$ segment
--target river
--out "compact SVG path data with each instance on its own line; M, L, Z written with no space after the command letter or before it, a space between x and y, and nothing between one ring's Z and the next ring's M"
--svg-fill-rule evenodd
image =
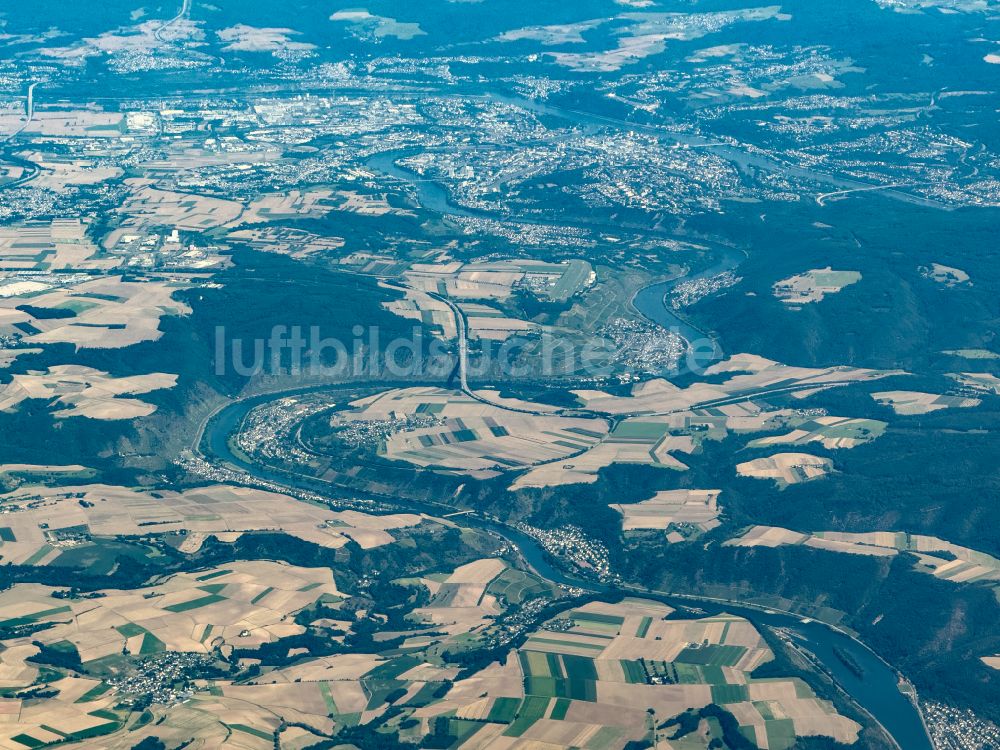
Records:
M633 297L632 304L637 311L652 322L681 336L688 344L689 355L680 370L670 374L677 376L704 366L723 357L723 350L715 337L697 328L674 312L666 302L666 296L682 281L705 279L736 269L746 256L741 252L723 245L713 245L711 251L715 257L711 266L692 274L661 281L640 290ZM517 217L495 214L458 205L452 201L445 187L433 180L424 178L412 171L399 166L396 162L417 151L413 150L397 150L379 154L366 160L366 167L411 185L415 189L421 207L443 215L517 222ZM575 218L568 222L541 219L533 216L525 222L557 226L574 225L596 230L620 231L624 228L585 222ZM646 228L628 227L630 232L654 236L675 237L674 233Z
M897 674L872 651L859 641L822 623L779 612L697 597L649 591L636 587L615 587L579 579L556 567L537 541L520 531L474 514L466 514L458 519L464 524L494 531L516 546L529 564L543 577L554 582L602 593L652 597L678 608L696 608L711 614L726 612L746 618L755 624L782 628L794 635L797 643L810 651L854 701L867 711L891 734L902 750L933 750L920 717L911 701L899 691ZM229 440L252 409L266 402L290 396L335 389L319 386L263 395L235 402L222 409L206 426L201 442L201 449L208 459L227 464L246 471L260 480L314 492L322 484L333 497L341 493L336 487L317 479L306 478L250 462L233 452ZM439 516L447 510L445 506L377 496L376 501L404 505L407 511ZM847 653L861 669L860 675L848 668L836 653ZM360 493L342 493L346 497L358 497Z
M696 327L676 312L668 302L667 298L680 283L708 279L736 269L746 256L742 253L727 247L720 247L717 253L718 259L711 266L695 273L671 278L640 289L632 298L632 307L650 321L681 336L688 344L688 355L673 375L677 376L703 368L713 362L723 358L724 352L716 337Z
M532 537L511 528L471 514L461 517L464 524L492 529L517 546L530 565L542 576L555 582L602 592L653 596L676 607L695 607L709 613L727 612L745 617L756 624L782 628L793 635L798 643L812 653L847 693L888 731L903 750L933 750L920 716L910 699L898 690L898 674L860 641L824 624L788 614L695 597L660 594L630 587L618 589L576 579L553 565L543 549ZM724 356L718 341L676 314L666 302L666 296L682 281L705 279L736 268L745 257L744 253L718 245L714 250L713 264L692 274L661 281L639 290L632 299L633 307L649 320L682 336L688 342L698 342L699 366ZM423 208L445 215L510 221L518 219L455 205L444 186L397 165L398 160L415 151L393 151L379 154L367 160L367 167L412 185ZM227 439L254 406L284 394L277 394L235 403L210 424L203 445L218 458L235 465L263 479L284 484L295 480L293 475L273 471L242 460L231 452ZM532 108L563 116L576 117L578 121L595 127L603 123L601 118L547 108L533 103ZM406 501L407 510L441 515L442 507ZM836 655L838 651L861 668L859 676ZM743 166L766 166L751 163L754 158L740 152L738 156L747 161ZM555 225L566 223L532 218L525 221ZM637 229L651 235L666 235L670 233ZM582 220L569 223L598 228ZM839 184L845 181L828 178L825 182Z

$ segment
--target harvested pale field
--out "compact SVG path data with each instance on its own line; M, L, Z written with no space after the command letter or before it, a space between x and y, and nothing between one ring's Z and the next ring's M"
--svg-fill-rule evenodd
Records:
M93 476L95 471L79 464L61 465L13 464L0 464L0 474L15 475L26 480L29 479L55 477L80 477Z
M594 283L593 269L588 262L580 260L552 263L534 260L508 260L464 263L445 257L434 263L413 264L403 275L409 285L424 291L435 292L457 299L505 299L511 296L516 288L522 287L537 296L563 302Z
M87 185L94 185L121 177L124 173L122 169L115 166L99 165L93 160L77 158L66 158L54 153L44 153L36 151L17 152L18 157L37 164L41 170L31 179L31 184L34 189L44 189L59 193L68 193L74 186Z
M102 740L101 747L110 750L127 750L146 736L158 737L169 747L179 746L193 737L198 737L198 747L226 750L272 750L274 745L273 734L281 723L285 709L273 710L266 705L257 705L241 697L218 696L200 692L182 703L165 708L158 707L156 712L162 719L137 731L118 734L112 738ZM328 725L325 714L310 714L288 709L288 721L299 721L317 727ZM286 734L282 733L282 748Z
M86 235L88 224L78 219L55 219L48 221L31 222L15 227L0 227L0 271L43 271L81 269L105 269L113 267L120 262L113 258L94 259L97 248ZM34 286L26 288L25 293L42 291L49 286L29 279L17 283ZM8 282L3 282L0 290L8 288ZM0 296L11 296L0 291Z
M352 403L353 410L335 413L331 421L333 428L342 428L354 422L433 417L435 424L400 430L388 437L380 451L386 457L425 467L483 477L495 476L499 473L566 458L585 451L598 443L608 430L602 420L516 413L475 400L459 392L425 387L391 390Z
M728 546L742 546L753 547L757 546L768 547L776 547L788 544L800 544L808 539L809 535L778 527L764 526L755 526L740 537L729 540L724 543Z
M124 181L131 193L117 211L124 219L116 230L103 240L104 247L109 249L115 246L122 235L148 232L157 228L177 229L182 231L201 232L236 223L244 211L243 203L201 195L157 189L151 180L133 178Z
M406 289L402 299L388 301L383 303L384 308L400 317L416 321L429 328L438 332L444 339L453 340L457 337L455 314L446 303L431 297L428 293L412 289ZM383 288L396 290L399 288L380 283Z
M721 702L736 717L743 731L765 730L775 714L790 721L796 735L826 735L849 744L856 740L860 726L836 713L832 705L818 699L804 683L792 677L753 681L749 673L774 657L757 630L744 618L722 615L695 620L663 619L673 612L670 607L651 601L630 598L618 603L594 602L561 613L551 623L563 623L555 630L544 628L534 631L518 653L467 680L459 680L442 701L422 708L414 715L423 719L453 713L462 718L501 727L504 731L475 736L460 747L594 747L622 748L646 735L650 709L656 724L691 709ZM649 684L647 674L662 675L684 675L681 684L674 677L661 684ZM508 744L497 744L497 735L509 738Z
M178 376L162 373L116 378L104 372L81 366L61 365L50 368L47 372L32 372L14 375L9 383L0 390L0 411L15 411L24 401L34 399L45 400L53 407L59 407L53 415L60 418L81 417L104 420L132 419L147 416L156 410L156 406L128 396L136 395L174 387Z
M59 487L23 486L0 497L0 505L5 511L0 517L0 554L5 562L20 564L43 564L58 554L59 547L51 546L61 530L69 530L75 539L111 539L116 537L185 532L181 552L196 552L209 535L233 542L243 534L263 531L280 532L326 548L340 548L352 539L367 548L393 543L392 530L414 526L426 520L423 516L408 514L377 516L351 511L338 512L284 495L251 488L217 485L179 492L164 490L153 493L116 486L94 484ZM39 558L34 557L47 548L49 553Z
M20 108L15 112L4 110L0 111L0 132L7 133L14 132L24 126L23 136L36 135L50 137L121 138L123 131L124 114L117 112L102 112L89 109L73 110L64 109L48 111L36 108L31 121L27 123L23 123L23 112Z
M389 214L403 216L416 216L414 212L408 209L392 207L389 203L385 193L376 195L359 193L355 191L340 190L334 193L331 202L335 210L349 212L367 216L384 216Z
M279 683L312 682L328 682L336 693L335 698L338 706L345 712L362 710L368 699L358 680L384 662L384 658L376 654L347 653L311 659L294 665L278 669L268 673L268 679Z
M967 372L949 374L949 376L957 381L963 386L973 390L1000 395L1000 378L990 373L971 373Z
M921 271L925 277L943 285L950 287L969 284L970 280L970 275L961 269L934 262L928 267L921 268Z
M232 231L227 235L227 239L246 244L254 249L284 255L298 259L320 256L328 257L336 253L346 244L342 238L321 236L303 230L280 226L267 226L257 228Z
M895 556L901 551L910 552L918 558L917 570L954 583L983 582L1000 582L1000 560L988 554L935 537L888 531L857 533L826 531L803 534L775 527L756 526L740 537L729 540L724 544L732 546L758 546L775 547L788 544L805 546L835 552L885 557Z
M41 743L64 741L64 736L78 734L84 737L101 727L113 728L125 719L126 713L113 710L119 697L112 693L107 693L92 700L82 700L90 690L100 685L99 681L81 678L69 677L51 682L49 687L59 693L53 697L43 700L0 699L0 748L22 748L30 745L29 737ZM32 647L33 652L37 652L37 648Z
M517 410L529 410L537 412L546 412L553 413L559 411L559 407L549 404L532 402L509 396L502 396L500 391L491 389L481 389L474 391L475 395L497 405L507 408Z
M891 407L896 414L903 415L919 415L949 408L971 408L981 405L980 399L910 391L885 391L871 394L873 399L882 404Z
M773 480L781 487L822 478L833 472L833 463L830 459L803 453L779 453L771 456L737 464L736 469L738 475L752 478Z
M650 499L637 503L625 505L619 504L610 504L611 508L622 514L623 518L622 527L623 531L645 530L668 530L672 525L682 524L694 526L702 532L708 531L718 526L719 506L718 507L719 490L674 490L658 492Z
M778 445L804 445L816 441L828 449L851 448L873 441L882 435L887 427L887 423L876 420L826 416L822 416L805 420L792 431L783 435L766 437L753 440L748 445L753 448L768 447Z
M17 297L0 298L0 330L19 330L26 343L70 343L79 348L122 348L146 341L157 341L162 335L159 326L162 317L189 314L191 309L171 296L180 289L186 288L184 284L160 281L127 282L118 276L109 276L47 291L31 296L30 300ZM64 317L39 317L30 313L31 308L59 311ZM25 310L15 309L24 306L30 302L30 307Z
M130 591L107 589L99 599L53 600L50 587L19 585L0 594L0 608L7 616L56 623L34 636L43 643L71 642L77 649L83 662L123 653L144 654L167 650L209 653L213 646L222 644L249 648L306 630L286 616L313 604L318 598L340 596L331 571L324 568L309 569L267 561L240 561L222 568L196 573L181 573L155 585Z
M822 301L826 295L836 294L846 287L862 280L861 274L855 271L835 271L830 266L824 269L814 269L775 283L773 287L774 295L786 305L795 306L814 303Z
M605 440L586 451L565 461L552 461L533 468L516 479L511 485L511 489L558 486L596 482L600 470L615 463L641 464L684 471L689 467L671 455L670 451L691 453L694 446L689 438L681 436L670 438L664 435L654 440L648 441L617 440L612 432Z
M879 421L820 416L810 417L795 409L766 410L752 399L773 390L793 393L799 388L808 393L829 386L884 377L895 373L839 367L817 369L789 367L754 355L737 355L706 370L707 375L730 375L726 381L716 384L697 383L682 389L661 378L635 385L630 396L619 396L593 390L573 391L586 408L603 413L629 415L595 446L565 461L550 461L533 468L514 481L513 489L595 482L600 469L615 463L634 463L683 470L688 467L676 454L694 454L704 440L721 440L731 433L750 433L795 428L792 433L751 441L750 447L820 441L825 447L852 447L879 437L887 425Z
M513 336L530 334L540 332L543 327L531 322L512 318L478 314L467 316L470 339L478 339L496 341L505 341Z
M505 299L511 296L514 285L523 278L523 274L506 270L478 270L475 266L468 268L457 262L436 264L415 264L405 273L404 278L409 286L421 291L438 293L455 299Z
M701 404L743 397L749 398L773 388L791 392L799 388L806 390L822 385L869 381L901 373L897 371L882 371L847 367L811 368L789 366L753 355L739 354L706 369L706 375L731 374L730 378L718 384L695 383L683 389L665 380L657 379L635 385L630 396L617 396L598 391L572 391L589 409L610 414L653 414L683 411Z
M307 218L320 218L333 210L333 191L326 189L304 191L292 190L288 192L264 195L250 202L238 219L232 222L231 226L263 223L273 221L283 221Z
M1000 354L987 349L960 349L956 350L946 350L941 353L948 355L960 357L972 360L993 360L1000 359Z
M516 652L512 652L502 664L494 662L468 678L456 681L453 687L441 701L417 709L414 713L414 717L424 719L440 715L448 711L467 712L471 715L477 715L486 708L483 703L484 698L491 702L497 699L512 699L518 702L524 697L523 676L518 663Z
M31 354L37 354L42 352L44 350L37 348L32 348L30 349L0 350L0 368L4 368L8 367L17 359L21 356L25 356Z
M495 597L486 591L490 583L507 569L507 564L496 558L486 558L461 566L442 580L421 579L421 583L434 593L430 601L425 607L414 610L414 615L434 624L440 629L454 635L464 634L486 623L488 616L499 614L501 610Z

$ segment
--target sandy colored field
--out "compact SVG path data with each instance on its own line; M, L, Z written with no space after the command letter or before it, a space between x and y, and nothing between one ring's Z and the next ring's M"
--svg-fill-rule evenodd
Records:
M123 732L100 740L100 747L110 750L128 750L143 738L149 736L161 738L168 747L179 747L193 737L198 739L192 747L228 750L272 750L274 743L272 736L282 721L300 723L328 733L337 730L337 724L328 718L320 683L294 685L282 685L286 695L297 703L289 705L268 686L264 685L226 687L223 695L197 694L187 701L165 708L157 707L156 714L163 719L136 731ZM280 735L281 747L298 750L320 743L323 738L298 727L288 726Z
M84 473L90 471L88 468L81 465L47 465L25 464L2 464L0 467L0 473L50 474L71 474Z
M232 225L258 224L271 221L291 220L305 218L320 218L332 210L331 200L334 194L330 189L319 189L306 191L292 190L286 193L281 193L265 195L249 203L244 211Z
M287 616L314 603L319 597L339 595L331 570L324 568L307 569L269 561L239 561L218 569L174 575L162 583L130 591L104 590L101 599L53 600L50 587L31 584L19 585L0 594L0 607L6 618L27 617L56 624L32 637L45 643L73 642L84 662L128 651L133 654L152 653L163 650L208 653L215 644L248 648L305 631Z
M0 369L8 367L20 356L25 356L29 354L36 354L41 352L42 350L38 348L32 348L28 349L6 350L0 350Z
M73 186L94 185L121 177L124 173L121 167L98 165L92 160L76 158L68 159L57 154L30 151L17 153L18 157L37 164L41 169L31 180L32 187L36 189L44 189L59 193L67 193Z
M490 558L475 561L458 568L442 581L422 579L422 583L435 593L427 606L413 611L415 615L435 624L435 629L454 634L466 633L486 623L489 616L499 614L500 610L495 597L485 591L490 582L508 567L500 559Z
M432 329L439 329L441 336L446 339L453 340L457 338L457 333L454 314L451 309L446 303L431 297L428 293L407 288L402 299L394 300L383 303L384 308L401 317L419 322ZM382 288L398 289L382 283Z
M102 269L114 267L119 261L113 258L94 259L97 248L86 235L88 224L78 219L55 219L48 221L37 221L14 227L0 227L0 271L28 270L32 271L82 269ZM5 292L12 281L0 281L0 296L12 296L10 292ZM48 288L49 284L43 284L29 291ZM22 284L38 284L26 279Z
M353 410L335 413L330 424L335 428L342 428L354 422L422 417L435 417L437 422L431 426L406 429L390 435L381 451L387 457L421 466L459 472L478 477L494 476L501 472L566 458L596 445L608 430L602 420L516 413L475 400L459 392L436 388L420 387L386 391L352 403Z
M453 259L444 252L434 262L413 264L404 269L390 258L351 258L352 265L361 265L364 272L383 275L390 271L402 274L409 290L405 300L387 304L389 310L403 317L422 321L426 325L438 327L445 338L455 338L454 316L449 307L429 296L431 292L458 300L467 324L470 339L504 341L515 335L541 332L544 327L527 320L512 317L482 300L506 300L519 288L541 298L564 301L593 284L595 276L589 262L579 261L549 263L533 260L510 260L465 263Z
M538 747L582 747L599 738L602 747L619 749L646 736L650 708L657 723L687 710L700 708L714 702L716 687L697 675L711 676L717 686L726 685L737 696L745 690L745 698L725 703L743 727L766 730L765 716L776 714L791 720L797 736L826 735L848 744L856 740L860 726L837 713L831 704L818 699L805 684L794 678L755 680L748 674L774 656L752 624L742 618L724 615L694 620L666 619L672 608L653 601L626 599L619 603L593 602L557 615L556 622L571 621L570 629L537 629L518 652L508 657L504 666L495 664L474 677L458 681L441 702L419 709L414 715L425 720L453 711L458 717L483 722L483 727L461 746L465 748ZM647 684L638 660L654 675L679 666L687 675L683 684ZM508 736L511 718L504 718L502 700L526 698L532 707L518 709L518 739ZM592 699L556 700L553 690L571 676L574 690L588 690ZM579 677L585 665L597 679ZM701 664L721 664L713 673Z
M671 438L664 436L650 442L618 441L613 434L602 442L583 453L565 461L553 461L533 468L516 479L510 489L557 486L572 484L596 482L600 470L615 463L640 464L685 471L687 466L673 456L670 451L692 453L693 445L691 440L682 436Z
M423 516L408 514L377 516L351 511L333 511L325 507L305 503L288 496L251 488L217 485L178 492L165 490L154 493L107 485L92 484L54 488L23 486L0 497L0 528L6 527L15 540L0 542L0 554L4 562L24 563L47 547L49 553L33 562L43 564L57 556L59 550L74 544L55 544L59 530L82 528L84 537L97 538L187 532L179 548L183 552L196 552L210 534L224 541L236 541L242 534L258 531L280 532L327 548L338 548L353 540L363 547L370 548L395 542L390 530L414 526L425 520Z
M722 440L728 435L792 429L792 433L751 441L750 447L820 441L827 447L852 447L878 437L887 426L883 422L814 415L795 409L768 409L753 399L771 389L806 396L829 386L880 378L895 373L840 367L817 369L791 367L753 355L741 354L708 368L706 375L730 375L723 383L695 383L683 389L661 378L636 385L629 396L618 396L595 390L573 392L589 409L609 414L628 415L594 447L565 461L550 461L533 468L514 481L513 489L595 482L601 469L615 463L633 463L683 470L688 467L677 455L695 453L705 440Z
M737 464L736 471L741 476L763 479L773 479L780 487L821 478L833 472L833 463L830 459L803 453L779 453L771 456Z
M93 110L67 110L47 111L36 107L33 117L23 132L25 136L38 135L49 137L92 138L120 138L123 134L124 115L117 112L104 112ZM23 126L23 111L19 109L15 112L0 111L0 133L14 132Z
M106 420L132 419L147 416L156 410L156 406L128 396L175 387L177 375L161 373L115 378L104 372L81 366L61 365L50 368L47 372L32 372L14 375L9 383L0 390L0 410L13 411L25 400L36 399L46 400L54 407L60 407L53 415L60 418L79 417Z
M105 248L112 249L125 234L140 234L154 228L164 228L195 232L201 232L236 223L244 211L244 206L239 202L200 195L158 189L152 180L133 178L125 180L125 185L130 188L130 195L117 210L123 219L118 228L101 241Z
M957 583L1000 581L1000 560L990 555L934 537L889 531L861 533L852 533L828 531L805 534L775 527L755 526L740 537L729 540L724 544L731 546L758 546L775 547L783 545L799 545L843 553L888 557L903 551L913 553L918 559L917 570Z
M566 300L593 282L593 270L587 261L573 261L558 263L549 263L533 260L512 260L465 263L442 257L438 262L414 264L403 274L407 284L422 291L435 292L456 299L508 299L517 287L524 287L537 295L556 300Z
M50 290L25 298L21 296L0 298L0 331L16 331L24 335L24 340L29 343L69 343L81 348L122 348L146 341L157 341L163 335L158 326L162 317L169 315L185 315L191 312L187 305L173 299L172 295L184 286L173 282L155 281L131 282L116 276L110 276ZM70 312L66 317L35 317L31 312L14 309L27 304L39 308Z
M0 699L0 747L22 750L26 745L12 738L25 735L43 742L59 742L64 738L56 732L67 734L75 732L85 732L117 721L107 718L113 715L119 721L125 718L125 713L113 711L118 697L111 692L92 700L79 702L90 690L101 684L96 680L73 677L67 677L50 683L50 689L59 692L54 697L44 700ZM31 653L37 653L37 647L27 645ZM107 716L95 715L95 712L109 712ZM24 647L13 647L23 651ZM21 654L22 659L29 654Z
M531 322L505 316L502 312L490 306L479 303L462 303L460 307L465 315L468 326L469 335L471 339L486 339L496 341L503 341L517 334L525 334L534 333L544 330L542 326Z
M672 526L680 524L693 526L703 532L718 526L719 507L718 502L720 490L674 490L658 492L650 499L637 503L625 505L613 503L609 506L623 515L622 531L654 529L668 531ZM685 535L676 529L667 534L667 540L672 542L684 540Z
M617 396L598 391L573 391L588 409L611 414L653 414L685 410L697 404L741 397L748 397L775 388L790 391L800 388L804 390L824 385L869 381L901 373L894 371L881 371L840 366L825 368L809 368L789 366L753 355L738 354L708 368L705 375L730 374L730 379L718 384L698 383L682 388L662 379L651 380L634 386L629 396Z
M338 705L346 704L342 710L348 711L361 710L367 701L362 688L355 682L385 660L378 655L374 654L347 653L313 659L268 673L269 681L292 683L297 681L342 683L339 687L341 694L337 701Z
M726 546L752 546L775 547L787 544L799 544L808 539L809 535L778 527L760 526L755 526L741 536L726 542Z
M919 415L949 408L971 408L981 405L981 399L959 397L928 393L909 391L885 391L871 394L873 399L884 405L890 406L897 415Z
M258 250L286 255L299 259L315 256L329 256L344 247L344 239L337 237L327 237L313 234L302 230L281 226L267 226L233 231L226 236L229 240L244 243Z
M966 372L964 373L956 373L948 375L964 386L973 390L1000 395L1000 378L990 373L974 373Z
M1000 359L1000 354L987 349L960 349L956 350L946 350L941 353L949 355L974 360L993 360Z
M929 267L925 267L920 270L927 278L949 287L967 284L971 281L968 273L958 268L952 267L935 262Z
M827 449L850 448L870 442L883 434L887 424L877 420L823 416L809 419L788 434L761 438L751 441L748 445L755 448L779 445L802 445L817 441Z
M775 283L773 289L775 296L787 305L794 306L819 302L827 295L838 293L847 286L861 281L862 275L855 271L835 271L829 266L824 269L814 269Z
M335 210L349 212L369 216L383 216L389 214L405 216L415 216L414 212L408 209L397 208L390 205L385 194L375 195L359 193L355 191L349 191L341 190L334 193L331 202Z

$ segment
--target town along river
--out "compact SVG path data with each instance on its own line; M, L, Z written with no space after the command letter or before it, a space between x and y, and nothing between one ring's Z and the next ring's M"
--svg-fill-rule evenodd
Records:
M725 612L744 617L757 625L783 629L802 647L808 650L851 698L879 722L903 750L933 750L920 716L912 702L898 690L898 674L865 645L846 634L821 623L782 613L715 600L656 592L629 586L609 586L575 578L557 567L535 539L517 530L471 513L452 520L457 522L494 531L516 546L529 564L543 577L551 581L600 593L648 596L665 602L681 610L696 609L708 614ZM200 448L209 460L244 470L260 480L296 489L324 493L333 498L342 493L339 488L319 480L278 470L244 458L233 451L229 442L251 410L269 401L319 390L333 390L327 387L302 389L264 395L235 402L225 407L206 424ZM377 501L405 507L407 511L439 516L453 507L413 502L393 497L373 497Z
M722 347L714 336L699 329L677 314L669 304L667 298L681 282L705 280L736 269L745 257L744 253L727 247L716 248L717 259L711 266L692 275L679 276L652 284L637 291L631 301L635 310L652 322L678 335L687 342L687 357L679 364L679 370L671 375L676 376L701 369L722 358L724 354Z

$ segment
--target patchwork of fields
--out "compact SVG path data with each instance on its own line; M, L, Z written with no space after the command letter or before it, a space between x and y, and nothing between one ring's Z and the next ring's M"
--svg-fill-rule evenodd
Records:
M738 617L721 616L695 620L668 619L670 608L655 602L628 599L618 604L597 602L563 612L534 633L504 666L497 665L458 683L441 702L419 710L416 715L435 720L438 729L452 736L459 747L488 748L546 746L622 749L630 742L662 742L662 747L688 747L670 741L678 728L668 720L689 710L717 704L735 717L741 734L759 747L782 750L793 746L796 736L825 735L850 743L857 737L858 725L835 712L830 704L817 699L803 682L790 679L753 679L749 673L773 657L752 624Z

